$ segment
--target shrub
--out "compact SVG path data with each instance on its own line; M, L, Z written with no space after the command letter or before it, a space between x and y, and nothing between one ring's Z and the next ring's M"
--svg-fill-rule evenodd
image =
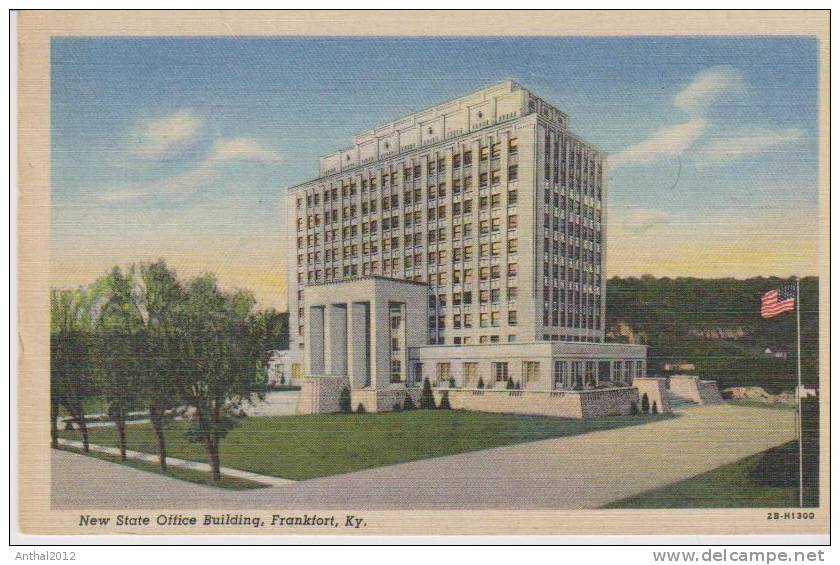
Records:
M356 413L362 414L367 412L363 403L359 403L358 408L357 406Z
M522 388L521 382L519 381L518 380L515 384L515 390L521 390Z
M646 393L642 395L641 404L641 410L643 414L648 414L650 411L650 402L647 393Z
M340 391L339 402L340 413L348 413L352 412L351 395L351 390L347 387L345 387Z
M450 377L448 383L449 387L451 388L455 388L456 384L454 377Z
M630 415L638 415L639 411L636 402L631 402L630 409Z
M416 409L416 405L415 405L411 395L407 395L404 400L403 405L403 410L412 410Z
M392 407L392 410L398 412L402 410L402 405L398 400L397 403L396 401Z
M514 388L514 384L513 382L509 377L506 382L506 389L509 390L513 390Z
M477 385L478 390L479 389L483 389L485 388L485 384L482 377L479 377Z
M421 393L420 404L420 409L435 409L436 407L431 387L431 384L428 378L424 378L423 388Z
M443 391L439 409L442 409L451 410L451 407L450 402L448 397L449 393L448 391Z
M653 414L658 414L659 412L658 408L657 403L656 401L653 401L651 412Z
M279 382L279 383L281 386L286 384L286 380L284 375L281 375Z

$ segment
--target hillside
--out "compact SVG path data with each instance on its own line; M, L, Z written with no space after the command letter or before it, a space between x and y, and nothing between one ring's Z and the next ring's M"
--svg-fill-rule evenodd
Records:
M732 386L761 386L771 392L794 389L796 380L796 312L785 313L769 320L762 320L759 311L760 297L764 292L782 286L787 280L776 278L729 279L665 278L644 276L640 278L611 278L607 284L607 341L645 344L649 346L648 359L651 372L660 374L664 363L678 361L693 363L701 377L717 380L721 388ZM818 280L815 276L801 280L803 384L814 386L817 382ZM788 357L782 358L766 353L767 349Z

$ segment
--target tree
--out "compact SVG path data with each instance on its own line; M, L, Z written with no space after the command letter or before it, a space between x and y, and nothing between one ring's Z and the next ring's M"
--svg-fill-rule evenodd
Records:
M485 388L485 384L482 377L479 377L477 384L477 388L479 389L483 389Z
M142 403L147 407L158 444L159 465L164 472L167 467L164 428L172 418L172 413L178 404L176 382L173 376L181 367L177 356L180 350L178 339L180 335L176 327L184 298L184 290L175 273L169 269L163 259L153 263L142 264L132 269L137 287L134 297L143 322L143 335L140 373L139 396Z
M96 383L92 376L90 368L89 351L91 328L91 307L89 295L82 290L52 290L50 294L50 353L51 357L50 370L50 388L51 396L50 423L52 447L58 448L58 435L57 422L60 407L64 407L78 425L82 438L84 452L89 451L88 431L86 427L84 402L97 394Z
M436 407L434 398L430 382L428 378L424 378L423 387L421 392L420 405L420 409L435 409Z
M220 480L220 451L221 441L235 424L234 416L243 404L262 396L265 386L264 378L257 369L266 357L265 339L252 312L255 302L252 294L241 291L226 293L221 291L213 275L203 275L191 281L186 287L186 295L177 326L180 369L173 375L179 397L194 410L192 424L188 431L188 439L203 444L207 451L213 481Z
M340 393L339 398L339 409L341 413L352 413L352 407L351 392L349 387L343 387Z
M451 410L451 405L449 399L449 391L443 391L441 397L441 401L438 409L442 409Z
M513 390L515 387L514 383L510 377L506 380L506 389L509 390Z
M654 415L659 413L659 412L656 400L655 402L654 400L652 405L651 412Z
M114 267L109 274L96 282L94 286L100 299L94 333L91 340L91 365L101 393L107 405L108 416L114 423L117 431L118 445L121 459L126 461L126 422L129 411L137 407L139 387L140 365L143 361L139 330L142 326L142 318L133 297L133 283L129 274L124 274L119 267Z
M642 395L641 404L641 410L643 414L648 414L650 411L650 402L647 393L646 393Z
M411 395L412 394L407 394L403 402L403 409L404 411L417 409L416 408L416 407Z

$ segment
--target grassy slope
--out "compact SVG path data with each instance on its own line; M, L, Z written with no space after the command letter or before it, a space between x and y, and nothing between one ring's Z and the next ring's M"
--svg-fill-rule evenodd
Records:
M221 443L221 465L267 475L299 480L494 447L646 423L670 416L625 416L583 421L543 417L456 411L418 411L374 414L334 414L282 417L260 417L244 419ZM207 461L203 446L189 443L185 436L187 422L175 422L167 431L167 451L170 456L197 461ZM127 436L130 449L154 454L157 445L151 427L143 424L129 426ZM97 444L115 446L116 436L114 427L90 429L90 442ZM78 432L63 432L62 437L77 439Z
M722 508L795 507L799 505L799 445L796 440L694 477L608 504L605 508ZM807 507L817 507L819 488L819 455L818 408L816 399L810 398L803 401L803 420L804 502ZM774 405L763 405L765 409L791 409Z
M741 508L798 506L798 490L794 487L777 487L762 485L749 476L751 471L765 455L760 453L691 478L663 487L608 504L603 508L635 508L639 509L682 508Z

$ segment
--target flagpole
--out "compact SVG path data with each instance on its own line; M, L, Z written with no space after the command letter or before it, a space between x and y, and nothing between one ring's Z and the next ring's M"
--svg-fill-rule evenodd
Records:
M801 399L802 393L801 368L801 347L800 324L800 280L798 276L796 279L796 303L797 325L797 389L796 393L797 401L797 420L799 453L799 496L800 508L804 506L803 483L803 444L802 421Z

